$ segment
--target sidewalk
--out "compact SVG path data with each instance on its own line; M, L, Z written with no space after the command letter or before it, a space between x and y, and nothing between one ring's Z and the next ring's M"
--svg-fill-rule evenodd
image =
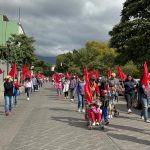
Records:
M76 112L77 108L76 102L70 102L67 100L65 100L61 97L56 96L56 91L52 87L50 88L50 84L45 84L43 88L39 92L33 93L31 97L31 101L26 101L25 94L21 95L20 100L19 106L15 109L13 114L9 117L5 117L2 113L0 119L0 150L65 150L128 150L150 150L150 124L146 124L139 118L138 113L140 113L136 110L130 115L126 113L125 102L120 100L118 107L121 110L119 118L112 118L111 123L108 127L105 127L105 131L96 130L87 130L86 124L84 120L84 114Z

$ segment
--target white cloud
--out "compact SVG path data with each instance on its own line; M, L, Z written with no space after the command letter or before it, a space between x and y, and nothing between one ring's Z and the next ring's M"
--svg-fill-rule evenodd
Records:
M125 0L104 0L106 1L98 0L10 0L0 0L0 14L6 14L10 20L18 20L18 12L19 6L21 9L21 20L25 31L27 35L35 37L36 42L35 44L37 49L36 54L44 56L55 56L62 53L67 52L70 50L77 49L83 47L85 43L89 40L97 40L106 41L110 39L108 33L116 23L118 23L120 19L120 15L123 5L122 5Z

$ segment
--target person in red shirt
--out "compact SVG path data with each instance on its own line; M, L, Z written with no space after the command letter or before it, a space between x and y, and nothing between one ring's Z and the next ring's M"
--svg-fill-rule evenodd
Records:
M89 82L86 83L85 88L85 98L86 102L90 109L85 111L87 112L85 113L88 113L89 110L89 115L92 121L92 125L95 126L96 124L99 125L99 122L101 118L101 111L98 110L98 106L97 108L95 103L94 105L94 102L97 98L98 96L99 98L100 94L98 86L95 81L96 81L95 77L91 77L89 81Z

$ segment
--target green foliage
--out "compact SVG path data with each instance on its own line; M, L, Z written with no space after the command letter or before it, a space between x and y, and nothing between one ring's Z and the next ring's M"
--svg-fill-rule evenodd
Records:
M117 57L118 62L124 64L129 61L131 60L140 67L146 59L149 63L150 61L150 12L150 1L148 0L127 0L124 4L123 9L121 15L121 19L120 23L115 26L112 31L109 32L110 36L111 34L110 46L117 49L120 54L121 55Z
M140 72L136 65L132 62L134 61L130 61L126 63L125 66L122 67L122 68L126 74L129 74L136 78L138 78L140 76Z
M34 41L35 42L33 38L32 37L28 37L25 35L12 35L7 42L7 45L5 53L4 51L5 56L4 60L5 59L11 64L16 63L18 67L19 71L22 68L25 63L30 67L35 60L36 57L34 53L35 49L33 45Z
M42 60L36 59L35 63L34 61L34 66L33 70L35 74L40 73L44 73L45 76L50 76L48 75L52 74L51 69L51 64L49 64L45 62Z
M105 43L95 41L87 42L87 43L85 47L78 50L73 50L72 54L71 52L57 56L56 63L56 71L66 73L64 72L68 71L72 73L79 73L79 74L83 73L83 69L87 66L89 70L90 71L95 69L100 71L101 72L106 72L108 68L113 67L114 67L115 63L115 59L117 55L116 50L112 48L109 48L107 43ZM63 64L62 66L60 65Z

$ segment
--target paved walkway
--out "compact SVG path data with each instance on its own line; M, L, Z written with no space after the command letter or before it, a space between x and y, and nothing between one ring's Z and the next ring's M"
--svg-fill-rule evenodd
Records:
M49 84L45 84L43 88L37 93L33 93L30 101L26 101L25 95L21 95L20 100L19 106L15 109L13 115L6 118L2 112L3 108L2 104L0 107L0 150L65 150L109 150L107 149L116 150L150 150L150 124L147 124L142 121L137 114L140 113L136 110L130 115L126 113L125 105L124 101L119 101L118 108L121 110L119 118L112 118L111 123L108 127L105 127L105 131L96 130L87 130L85 121L84 120L84 114L76 112L76 102L72 103L66 100L61 97L57 97L54 89Z

